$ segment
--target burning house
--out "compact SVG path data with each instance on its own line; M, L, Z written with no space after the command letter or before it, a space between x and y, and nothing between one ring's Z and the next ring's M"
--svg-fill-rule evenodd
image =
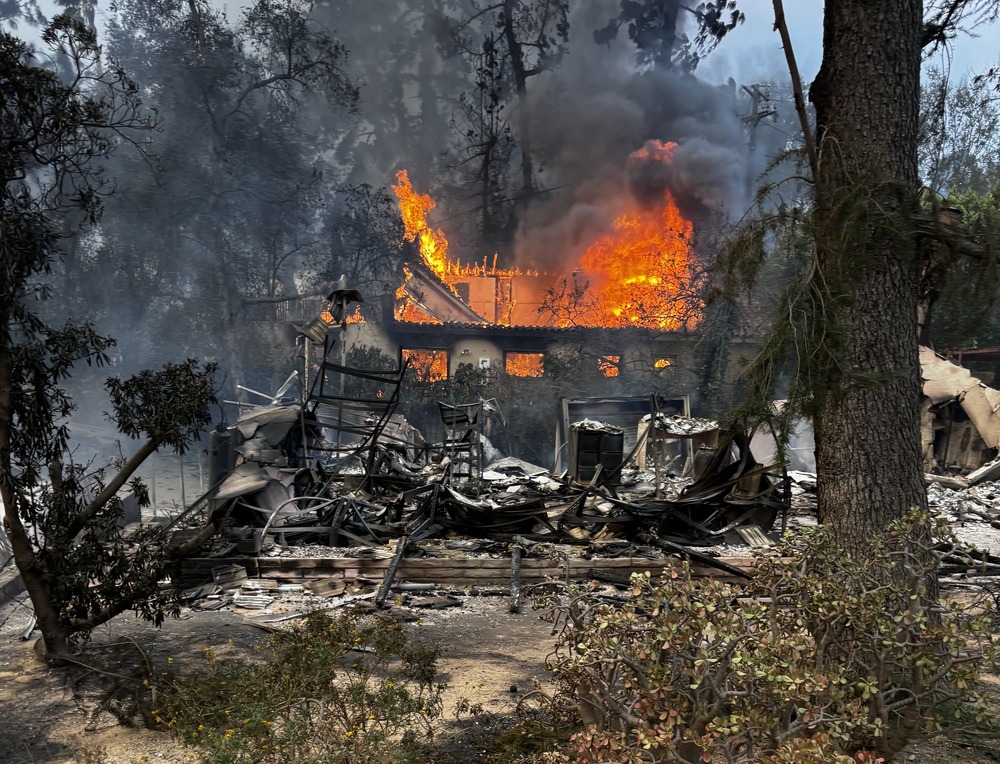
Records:
M474 545L500 543L511 560L511 591L519 591L523 557L538 557L540 577L549 573L552 545L575 552L606 546L616 574L636 570L631 548L638 543L650 557L681 554L727 576L745 577L747 572L681 544L711 545L738 531L758 541L789 508L790 485L781 465L758 463L743 432L720 437L718 422L692 419L687 391L660 390L640 379L646 397L614 395L623 379L692 370L695 334L704 319L703 281L693 243L693 226L664 186L658 198L618 205L612 225L564 256L562 267L545 271L500 264L500 256L467 266L449 255L446 235L427 224L434 201L414 191L404 171L394 186L412 255L404 268L401 284L379 313L350 312L360 296L344 283L330 295L323 320L297 327L321 355L304 354L303 396L296 404L276 394L268 405L246 411L222 437L236 467L216 475L208 499L214 520L232 527L224 546L204 564L217 566L219 554L249 553L257 575L268 566L267 547L294 543L393 549L379 573L383 578L375 603L383 603L396 575L422 558L442 554L458 535ZM587 348L592 369L569 368L569 375L592 375L605 386L602 400L562 399L566 464L553 471L513 456L489 455L481 426L488 401L433 401L443 432L405 430L396 410L408 368L416 370L416 381L431 383L456 375L463 367L527 381L545 376L561 348L572 343ZM349 363L352 349L376 348L397 362L391 370L379 371ZM672 145L653 142L632 156L634 162L670 162ZM664 444L683 442L684 463L672 470ZM596 567L588 551L572 575L589 576ZM528 411L530 419L558 418L553 411ZM692 372L686 386L695 391L698 377ZM450 575L471 577L465 568Z
M388 303L349 325L343 336L345 350L369 346L406 360L422 382L440 381L455 375L462 365L507 377L543 378L551 360L567 347L588 350L573 362L589 365L576 371L608 378L626 378L648 391L665 385L656 382L669 375L670 392L696 396L700 380L694 353L704 309L705 276L694 247L694 224L684 216L666 186L653 198L626 194L629 203L616 202L611 224L556 260L561 264L543 271L523 266L504 266L499 253L467 266L450 255L446 235L427 221L435 201L414 190L405 171L398 172L394 186L411 254L404 268L401 284ZM651 141L628 159L631 164L671 162L673 144ZM730 349L734 358L752 349L751 341ZM606 393L617 392L620 380L608 383Z

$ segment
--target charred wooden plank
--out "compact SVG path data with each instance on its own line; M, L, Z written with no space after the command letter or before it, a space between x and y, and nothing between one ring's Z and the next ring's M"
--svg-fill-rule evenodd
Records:
M628 588L631 584L631 576L617 574L596 568L591 568L587 570L588 576L598 581L612 584L620 588Z
M701 553L677 543L653 536L645 536L644 541L652 545L679 555L687 559L693 560L707 566L712 567L740 578L748 580L752 578L751 574L741 569L731 565L709 555Z
M510 613L519 613L521 608L521 570L523 550L523 545L518 541L511 546L511 581L510 585L511 593L511 600L509 606Z
M398 541L396 551L390 563L377 594L375 600L375 605L381 608L387 598L393 582L402 560L405 554L409 541L408 537L404 536Z

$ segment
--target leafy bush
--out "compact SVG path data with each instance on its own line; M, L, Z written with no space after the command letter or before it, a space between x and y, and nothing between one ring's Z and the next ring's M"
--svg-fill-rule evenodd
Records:
M420 761L421 744L431 735L430 721L439 714L441 687L435 683L438 648L409 645L403 626L389 619L345 615L335 618L321 612L310 614L302 627L275 634L256 659L222 660L207 650L204 670L172 681L153 712L153 721L203 750L206 760L215 764L289 764Z
M558 682L553 708L576 717L585 729L574 735L566 751L546 754L549 762L700 762L720 755L727 762L853 762L887 760L903 749L918 731L938 732L947 723L985 714L976 692L978 667L992 653L987 611L938 602L936 580L940 552L926 538L926 519L915 515L893 527L864 560L850 559L832 546L822 527L781 543L776 554L759 555L755 580L741 589L712 579L693 579L686 565L669 570L662 581L634 575L627 602L605 602L591 590L576 590L550 600L552 619L564 628L551 662Z

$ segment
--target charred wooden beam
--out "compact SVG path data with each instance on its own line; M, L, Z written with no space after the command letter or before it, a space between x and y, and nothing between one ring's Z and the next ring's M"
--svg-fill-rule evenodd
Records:
M376 607L382 607L387 598L393 582L409 543L409 537L405 536L398 540L396 551L387 569L381 585L376 595L375 602Z
M752 575L739 568L706 554L701 553L677 543L648 534L643 534L643 540L648 544L681 556L682 558L693 560L705 565L725 572L740 578L748 580L752 579Z
M521 569L523 550L523 546L520 539L516 539L514 544L512 544L511 549L512 565L510 590L511 588L511 599L509 607L510 612L515 613L519 613L521 608Z
M631 577L626 575L622 575L600 570L596 568L592 568L588 570L588 575L595 580L612 584L617 587L622 588L627 588L631 583Z

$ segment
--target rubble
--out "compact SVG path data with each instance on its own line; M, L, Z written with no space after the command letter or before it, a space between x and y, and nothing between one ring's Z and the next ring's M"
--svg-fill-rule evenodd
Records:
M241 558L249 576L228 589L208 585L193 604L204 610L228 605L274 619L291 618L310 609L352 606L378 607L393 617L411 621L412 611L469 606L471 596L505 597L510 611L520 610L524 588L550 580L588 579L612 589L626 585L631 572L661 572L667 557L685 557L697 571L735 581L747 577L747 546L727 533L710 539L711 546L693 545L690 526L681 524L689 535L683 543L674 542L645 516L634 522L624 510L640 506L631 491L643 485L647 496L652 488L649 476L631 467L614 493L576 485L562 477L547 476L554 486L542 501L566 513L565 502L577 500L589 537L582 540L549 531L523 535L506 532L462 532L442 529L418 539L402 535L381 544L338 546L269 543L254 559ZM967 586L1000 574L1000 483L984 483L961 490L932 483L928 489L930 508L950 522L959 540L971 546L966 550L945 550L942 585ZM816 475L793 471L789 477L788 527L808 526L816 523ZM462 497L458 505L497 503L494 494L468 486L471 496L432 481L425 492L413 498L414 506L437 493L440 514L447 512L455 494ZM696 481L673 478L670 487L673 503ZM224 572L231 569L215 560L216 571L227 588ZM546 515L549 525L559 531L559 517ZM521 474L505 479L529 482L534 478ZM645 508L662 518L660 504ZM602 539L593 530L614 528ZM395 577L387 574L394 561L398 562ZM721 479L714 472L711 486Z
M231 428L216 435L233 462L213 476L211 489L170 526L175 534L184 534L184 524L206 515L225 529L220 537L176 571L175 583L208 599L227 591L238 608L267 608L271 597L292 595L291 585L313 599L362 597L377 608L419 596L427 607L443 607L441 587L451 584L499 586L509 594L511 611L519 610L522 586L552 578L587 578L615 584L637 570L661 570L668 557L683 557L703 571L735 580L748 578L747 569L722 554L770 543L770 532L786 530L791 512L802 524L815 523L815 475L755 459L750 432L724 431L718 421L680 415L687 401L677 401L666 411L658 398L577 400L575 409L564 403L565 469L558 473L497 452L482 431L483 402L437 402L445 436L439 442L427 441L395 411L405 368L375 371L350 368L329 359L329 344L309 389L298 403L275 396L270 403L245 411ZM931 505L957 523L995 521L996 511L973 493L990 484L928 476ZM634 430L602 420L602 412L632 418ZM255 590L248 579L278 581L277 588ZM572 410L591 413L569 421ZM726 546L736 536L742 545Z
M206 513L226 531L206 557L265 556L272 550L305 546L392 549L386 590L399 561L422 541L439 538L492 540L508 544L559 544L578 548L613 539L649 548L652 539L675 545L708 546L737 530L756 526L762 534L770 531L778 515L787 512L790 485L780 465L763 466L753 458L747 433L730 433L720 443L718 422L662 412L652 396L630 454L624 453L625 429L590 416L568 424L570 468L560 475L494 451L480 429L483 402L438 403L444 434L441 442L427 442L394 411L405 368L377 371L351 368L331 360L327 344L311 389L299 403L274 396L270 403L245 411L227 431L213 433L219 451L233 455L228 470L217 460L211 488L186 514ZM699 461L690 458L683 472L660 468L660 436L700 443ZM655 464L652 473L643 470L646 439L642 432L651 433Z
M224 528L224 534L176 573L177 583L190 590L210 578L225 590L232 567L244 566L246 577L307 570L293 562L314 563L308 577L325 582L313 594L329 597L344 593L367 575L373 583L374 605L385 606L402 569L408 582L444 583L447 578L509 584L512 610L518 609L521 583L547 576L625 575L651 561L662 567L666 557L682 556L722 576L747 577L746 571L697 548L718 545L736 531L763 543L780 514L783 528L790 503L790 482L779 465L761 465L753 458L746 433L730 433L687 475L660 469L659 458L653 472L636 467L635 453L646 442L641 437L630 454L624 454L624 429L592 418L571 423L571 469L559 474L503 454L484 465L491 448L457 447L487 441L477 429L477 404L440 405L446 431L444 443L427 443L373 393L356 383L397 386L403 372L358 372L327 362L323 367L346 378L335 396L328 378L318 386L322 393L301 403L271 403L245 412L225 435L235 463L225 474L213 476L213 487L172 525L183 535L183 524L205 514ZM657 432L681 438L711 434L711 443L719 441L717 422L670 415L653 416ZM264 595L242 591L234 603L241 607L266 607ZM363 413L363 404L380 401L377 412ZM341 409L351 412L346 425L336 416ZM334 567L314 562L319 558L338 562Z
M619 435L623 433L623 428L596 420L584 419L569 424L571 429L579 431L581 430L593 432L605 432L614 435Z
M648 422L652 419L654 428L661 433L675 437L681 437L704 434L720 430L720 425L716 420L662 414L658 414L654 417L647 415L641 421Z

